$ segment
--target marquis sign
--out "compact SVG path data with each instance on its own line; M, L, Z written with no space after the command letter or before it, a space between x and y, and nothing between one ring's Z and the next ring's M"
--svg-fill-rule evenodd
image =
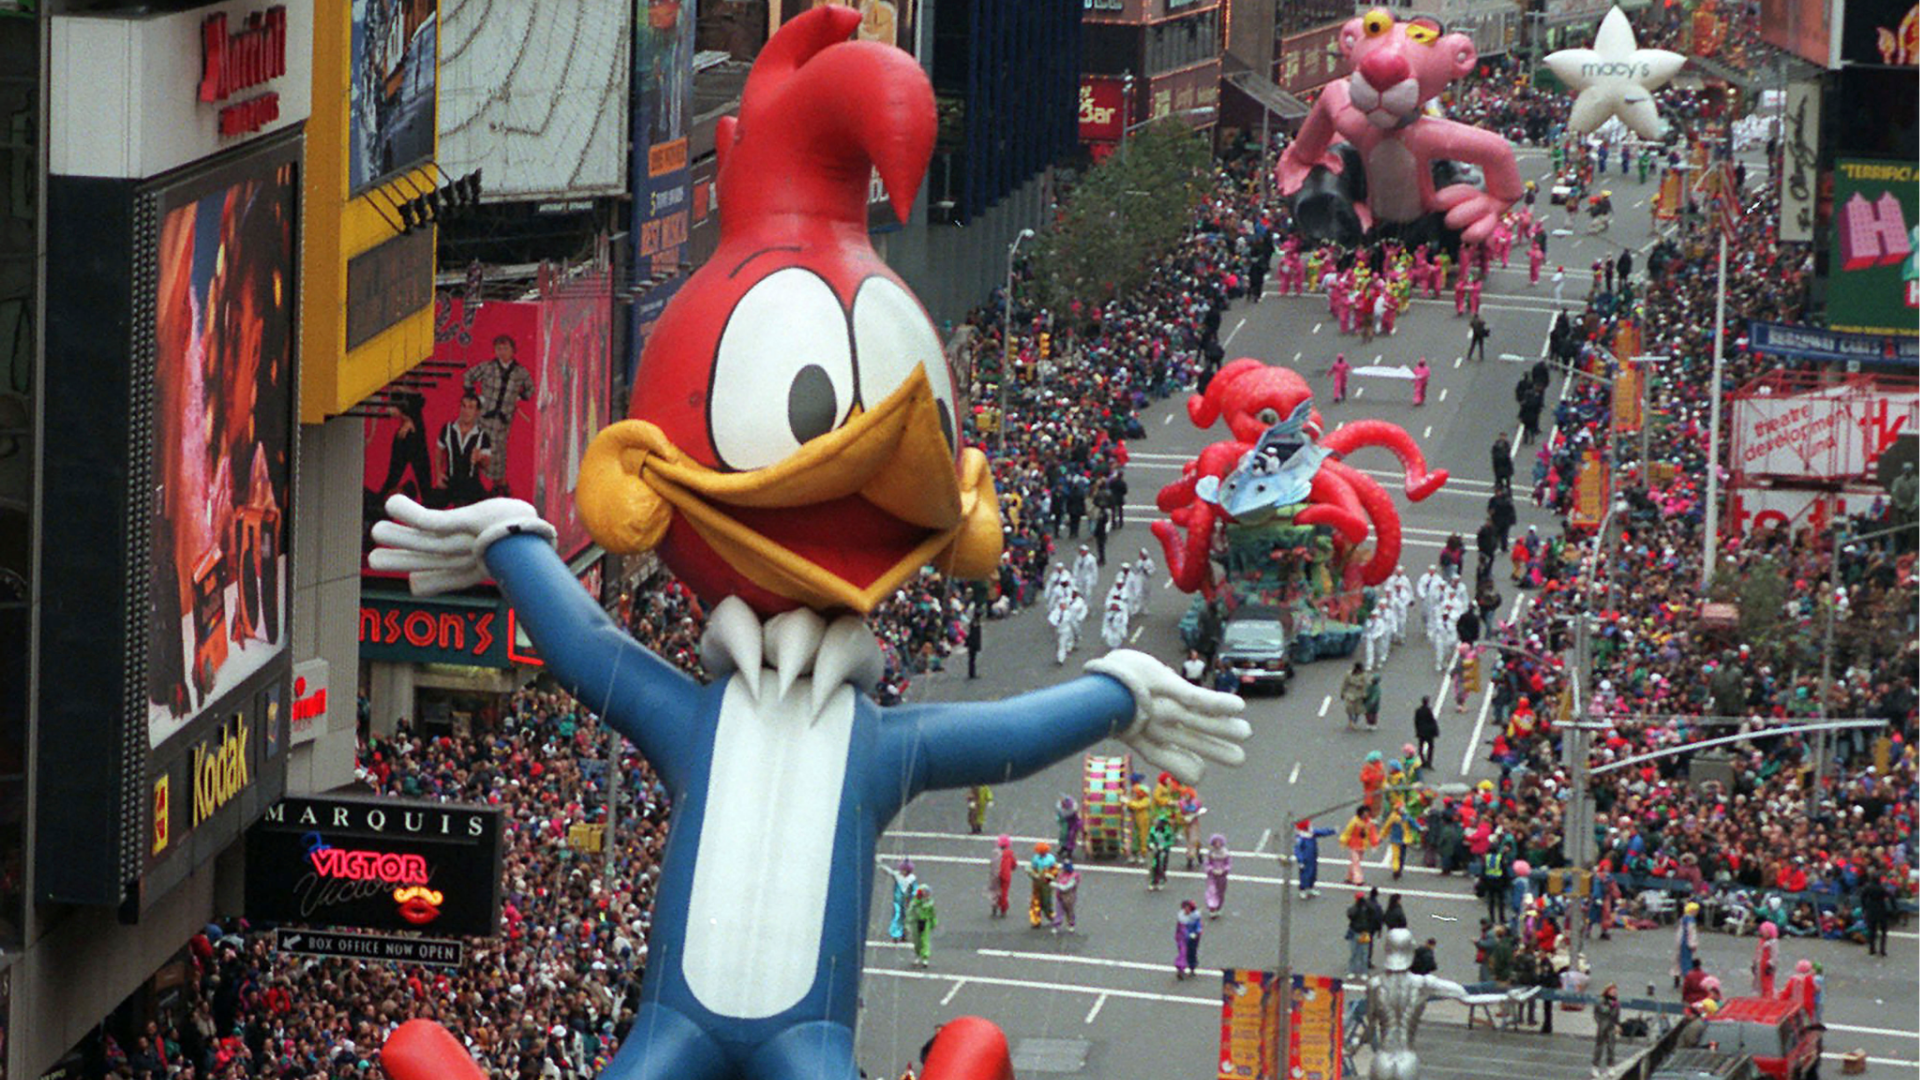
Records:
M499 810L493 807L370 797L289 797L275 806L247 833L246 912L251 919L316 927L354 927L381 930L429 930L445 934L488 937L495 932L500 906L501 851Z

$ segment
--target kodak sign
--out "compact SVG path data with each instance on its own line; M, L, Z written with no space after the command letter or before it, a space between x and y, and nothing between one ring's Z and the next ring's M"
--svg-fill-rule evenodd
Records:
M197 826L210 817L248 786L252 779L247 751L250 730L245 718L237 716L220 726L217 736L195 747L191 755L192 805L191 825Z

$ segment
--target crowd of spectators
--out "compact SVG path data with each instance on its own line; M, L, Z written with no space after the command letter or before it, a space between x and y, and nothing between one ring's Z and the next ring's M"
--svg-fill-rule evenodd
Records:
M1594 738L1592 767L1713 737L1748 733L1722 756L1726 780L1693 780L1692 768L1716 755L1683 753L1594 775L1595 868L1626 876L1621 922L1665 906L1656 895L1638 905L1633 887L1681 882L1709 904L1709 921L1749 932L1768 915L1786 914L1781 931L1865 941L1867 917L1854 895L1871 878L1908 900L1914 895L1916 610L1910 536L1878 535L1890 521L1885 500L1847 524L1848 534L1870 538L1844 544L1834 568L1831 536L1802 524L1763 526L1725 537L1713 589L1701 586L1715 293L1712 226L1702 220L1656 248L1644 282L1596 265L1585 310L1556 335L1559 359L1606 378L1620 371L1606 347L1628 321L1640 327L1642 355L1665 356L1650 384L1648 462L1640 462L1637 436L1612 441L1610 388L1590 380L1571 379L1535 465L1536 498L1566 516L1576 511L1575 479L1589 461L1614 458L1618 503L1606 538L1587 520L1528 548L1518 579L1540 584L1521 617L1496 629L1489 655L1493 714L1500 726L1490 754L1502 767L1504 820L1517 852L1537 868L1565 865L1562 814L1569 787L1556 721L1570 717L1573 620L1594 610L1589 715L1609 722ZM1718 390L1727 394L1781 363L1745 349L1747 319L1795 320L1810 254L1775 242L1778 191L1770 178L1748 184L1746 212L1729 247L1727 356ZM1817 739L1767 734L1769 727L1823 716L1881 719L1884 726L1839 734L1819 775ZM1821 703L1823 635L1832 607L1831 698ZM1738 622L1715 622L1702 611L1706 600L1737 604Z

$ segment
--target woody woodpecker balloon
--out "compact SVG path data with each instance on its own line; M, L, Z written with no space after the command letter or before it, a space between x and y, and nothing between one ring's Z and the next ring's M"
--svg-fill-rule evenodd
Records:
M1001 529L988 463L978 449L959 447L953 381L929 317L904 283L877 258L866 239L866 189L876 167L903 219L931 154L936 122L930 83L909 54L877 43L849 41L860 13L829 5L787 22L764 47L744 87L740 116L717 126L720 246L664 311L638 365L629 417L598 434L583 462L576 497L595 540L616 553L652 550L711 607L701 657L716 681L703 685L629 639L575 582L551 546L553 529L518 499L435 512L396 496L375 532L374 567L409 572L416 593L496 579L557 679L636 746L671 792L675 811L662 859L640 1008L606 1078L855 1077L854 1031L877 838L903 805L921 791L998 783L1029 774L1112 735L1150 762L1191 779L1208 759L1237 764L1248 731L1238 698L1197 689L1145 654L1121 649L1088 663L1085 677L999 702L877 708L866 694L883 672L880 650L860 617L928 563L958 577L986 575L998 563ZM947 1024L928 1062L926 1077L1007 1076L1005 1040L990 1023ZM388 1044L395 1063L440 1061L431 1027L410 1026Z

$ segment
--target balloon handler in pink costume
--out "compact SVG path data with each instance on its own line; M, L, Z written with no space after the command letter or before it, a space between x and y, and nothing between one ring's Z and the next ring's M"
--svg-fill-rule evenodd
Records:
M1205 875L1205 904L1208 918L1217 918L1223 906L1232 861L1225 837L1216 832L1210 837L1207 850L1202 861Z
M1477 51L1466 34L1441 34L1439 24L1427 15L1399 21L1386 9L1376 8L1340 27L1338 47L1349 77L1328 84L1277 166L1278 191L1294 198L1294 224L1307 238L1353 245L1375 231L1394 234L1410 246L1426 241L1449 249L1486 240L1524 191L1510 143L1495 133L1426 114L1423 106L1477 66Z
M1113 736L1155 766L1196 781L1206 759L1238 764L1248 729L1239 698L1196 688L1150 655L1122 649L1087 663L1084 677L1001 701L878 707L867 695L885 672L881 650L861 617L929 563L959 577L985 576L999 564L1001 525L985 455L959 443L953 380L930 317L866 240L867 180L876 168L903 217L931 156L936 124L932 87L910 54L853 37L859 11L831 5L789 20L762 49L745 84L740 118L720 121L717 185L725 212L718 249L665 309L641 356L627 418L600 432L583 458L576 496L589 530L609 551L654 551L710 607L700 656L712 682L696 680L626 636L576 580L552 545L556 531L525 502L500 498L442 512L396 497L375 529L374 567L410 573L414 592L431 595L495 579L559 683L645 755L671 796L675 812L661 861L641 1001L629 1034L602 1080L855 1080L854 1038L879 836L914 795L1022 778Z

